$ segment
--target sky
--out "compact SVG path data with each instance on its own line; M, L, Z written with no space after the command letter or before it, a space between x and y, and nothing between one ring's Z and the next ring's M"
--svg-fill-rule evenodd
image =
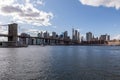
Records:
M18 23L19 29L19 34L23 32L30 33L28 34L35 35L41 31L46 31L50 32L50 33L54 31L60 34L65 31L68 31L69 35L71 35L72 29L72 28L77 29L80 31L81 35L85 36L86 32L92 32L95 36L99 36L102 34L110 34L112 39L120 39L120 0L0 0L0 24L2 25L11 23L15 22ZM5 26L0 26L0 33L7 33L7 27Z

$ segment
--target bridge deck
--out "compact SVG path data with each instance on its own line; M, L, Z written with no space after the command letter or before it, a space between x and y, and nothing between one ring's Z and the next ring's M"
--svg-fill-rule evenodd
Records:
M19 35L16 37L23 38L29 38L42 39L53 40L64 41L71 42L71 39L65 39L55 38L51 38L39 37L34 37L32 36L28 37L24 37ZM0 37L10 37L10 35L6 34L0 34Z

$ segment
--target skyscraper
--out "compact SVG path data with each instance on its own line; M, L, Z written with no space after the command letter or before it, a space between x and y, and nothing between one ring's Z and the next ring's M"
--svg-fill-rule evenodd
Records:
M42 31L36 35L39 37L43 37L43 32Z
M86 33L86 40L88 41L92 41L92 39L93 37L91 32L87 32L89 33Z
M109 41L110 39L110 35L104 34L106 35L101 35L100 38L100 40Z
M43 37L45 38L49 38L49 34L46 30L46 32L44 32Z
M78 30L74 30L74 27L72 30L72 40L74 41L78 41L79 43L80 39L80 32Z
M56 32L52 32L52 37L55 38L56 38Z
M78 32L79 31L75 30L75 40L78 40Z
M62 34L64 35L64 39L67 39L68 37L68 32L66 31Z
M74 33L74 27L72 30L72 40L74 41L75 36Z

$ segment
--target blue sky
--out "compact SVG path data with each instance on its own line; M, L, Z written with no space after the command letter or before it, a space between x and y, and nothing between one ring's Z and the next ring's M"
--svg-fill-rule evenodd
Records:
M88 32L90 31L91 32L96 36L98 36L102 34L106 34L106 33L110 34L112 38L120 38L120 15L120 0L115 1L109 0L6 0L6 2L8 3L7 5L2 3L0 3L1 9L0 7L0 11L3 13L0 13L0 23L3 24L14 22L17 22L19 25L19 32L27 32L33 34L33 33L35 34L42 30L43 31L47 30L48 31L50 32L55 31L60 34L62 32L67 30L71 36L72 28L79 29L81 34L84 35ZM0 32L6 32L4 28L1 29L4 29ZM1 0L1 1L5 1L5 0Z

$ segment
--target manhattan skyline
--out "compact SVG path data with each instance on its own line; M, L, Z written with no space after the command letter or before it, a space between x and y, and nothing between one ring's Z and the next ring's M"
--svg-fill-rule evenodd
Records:
M51 32L55 31L59 34L64 31L67 30L70 34L71 36L71 30L72 28L79 29L82 36L86 34L86 32L90 32L94 33L95 36L98 36L102 34L110 34L112 39L114 38L119 39L120 32L119 31L120 29L119 24L120 26L119 20L120 22L120 6L119 2L120 0L114 1L96 0L98 1L88 0L19 0L1 0L0 3L0 24L7 24L13 22L17 22L19 25L19 33L25 32L29 33L33 35L40 31L47 31ZM1 33L6 33L6 29L3 25L0 30Z

